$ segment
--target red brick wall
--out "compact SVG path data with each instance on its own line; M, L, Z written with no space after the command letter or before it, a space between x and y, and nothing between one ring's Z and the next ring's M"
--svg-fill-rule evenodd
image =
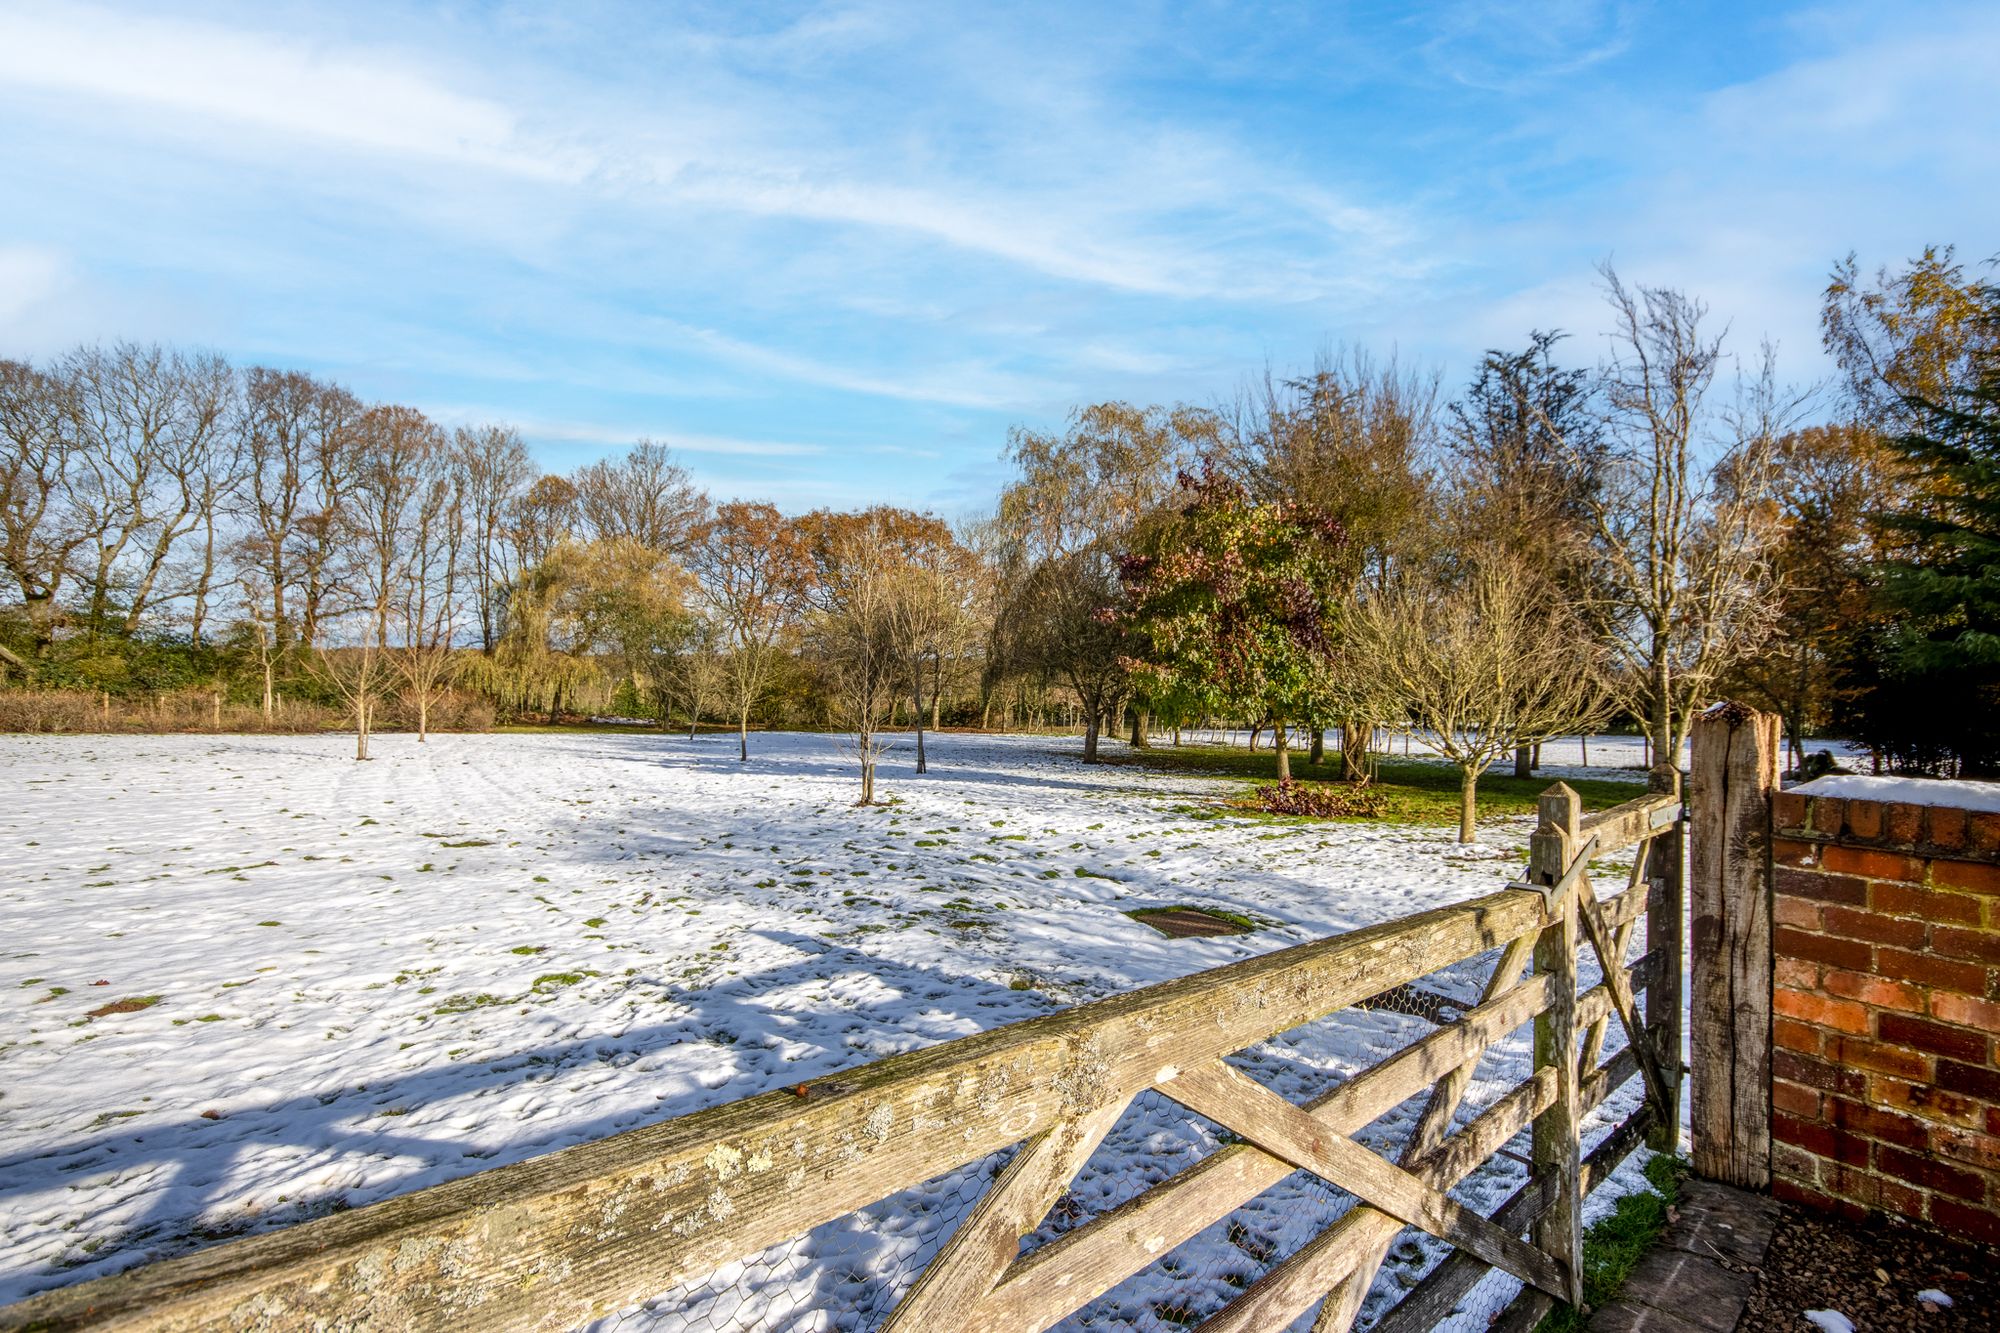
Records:
M1779 1196L1852 1214L1882 1208L2000 1244L2000 975L2000 814L1782 793L1774 805L1773 1189Z

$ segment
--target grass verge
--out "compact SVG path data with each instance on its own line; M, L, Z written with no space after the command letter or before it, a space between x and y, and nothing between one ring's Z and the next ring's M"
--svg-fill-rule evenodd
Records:
M1669 1221L1669 1211L1678 1204L1681 1180L1689 1166L1682 1158L1656 1154L1643 1166L1644 1174L1654 1190L1636 1192L1618 1199L1613 1212L1586 1229L1583 1241L1584 1288L1586 1307L1594 1311L1615 1299L1637 1264L1655 1246ZM1573 1307L1560 1307L1543 1318L1536 1333L1582 1333L1590 1317Z
M1371 818L1394 823L1449 825L1457 823L1459 807L1459 770L1437 761L1396 758L1384 755L1379 757L1376 780L1367 790L1382 796L1382 813ZM1206 745L1156 746L1141 750L1123 749L1105 755L1106 762L1132 765L1158 770L1264 783L1276 782L1276 758L1268 749L1253 753L1241 748ZM1477 807L1479 818L1533 814L1537 797L1557 779L1544 775L1523 779L1513 777L1510 771L1491 770L1478 782ZM1566 779L1590 810L1604 809L1645 793L1644 776L1636 772L1630 782L1595 779ZM1329 751L1319 765L1309 765L1299 751L1290 756L1293 779L1311 785L1339 774L1340 761L1337 752Z

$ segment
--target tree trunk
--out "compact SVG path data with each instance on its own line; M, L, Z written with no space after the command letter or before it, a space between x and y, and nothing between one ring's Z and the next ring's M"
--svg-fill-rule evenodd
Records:
M1532 774L1532 748L1524 744L1515 748L1514 755L1514 777L1522 779L1530 778Z
M365 689L359 697L356 707L357 733L357 742L356 761L367 761L370 717L369 716L369 697Z
M1461 786L1461 800L1458 841L1462 844L1475 842L1476 792L1478 776L1475 770L1468 767L1462 769Z
M1287 727L1283 719L1275 719L1273 725L1273 746L1276 758L1276 770L1279 783L1290 782L1289 748Z
M420 744L427 743L429 698L427 689L420 689L418 693L418 711L419 731L418 740Z
M1261 731L1261 724L1253 724L1250 730L1249 741L1249 751L1254 754L1257 750L1257 745L1258 737Z
M1367 736L1373 725L1365 720L1348 720L1341 724L1342 779L1352 783L1365 780L1367 773L1366 762L1368 750Z
M747 722L748 710L747 706L739 712L739 762L747 762L748 755L747 748Z
M1086 714L1083 759L1085 763L1098 763L1098 747L1100 718L1096 709L1087 709Z
M1582 766L1588 767L1589 763L1588 756L1588 736L1580 733L1581 761Z
M925 745L925 713L922 692L922 669L919 661L914 674L913 693L913 719L916 730L916 773L923 774L927 772L927 761Z
M273 665L268 656L263 665L263 717L268 726L272 721L274 708L274 696Z
M1311 742L1308 758L1309 764L1317 765L1323 762L1325 753L1325 728L1316 726L1311 730Z

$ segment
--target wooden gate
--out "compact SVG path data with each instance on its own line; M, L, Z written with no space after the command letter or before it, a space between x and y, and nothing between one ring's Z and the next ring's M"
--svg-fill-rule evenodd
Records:
M1522 1326L1559 1301L1580 1301L1580 1202L1649 1131L1663 1147L1675 1141L1680 1070L1681 848L1678 795L1651 795L1585 819L1575 793L1559 784L1543 796L1526 880L1473 901L1321 940L507 1166L371 1206L48 1293L0 1311L0 1330L256 1328L558 1329L635 1305L893 1194L1018 1144L1018 1150L887 1318L890 1330L1040 1331L1137 1274L1295 1172L1309 1172L1356 1200L1334 1223L1270 1267L1200 1324L1209 1331L1278 1329L1319 1305L1314 1330L1348 1329L1389 1250L1407 1225L1448 1243L1452 1250L1376 1327L1426 1329L1496 1267L1523 1283L1503 1326ZM1497 955L1481 996L1459 1016L1302 1105L1283 1098L1227 1059L1247 1047L1486 954ZM1225 1129L1235 1140L1185 1170L1024 1254L1021 1248L1134 1097L1152 1090ZM1446 1193L1524 1132L1532 1145L1528 1182L1490 1216L1477 1214ZM1463 1105L1481 1057L1495 1040L1534 1024L1533 1069L1474 1113ZM1638 1109L1585 1151L1583 1118L1636 1075L1648 1093ZM1356 1133L1417 1097L1422 1109L1394 1156L1363 1146ZM1636 848L1624 888L1600 899L1591 882L1593 862ZM1626 961L1643 919L1645 952ZM1614 1023L1626 1041L1604 1058ZM1600 978L1579 992L1580 965Z

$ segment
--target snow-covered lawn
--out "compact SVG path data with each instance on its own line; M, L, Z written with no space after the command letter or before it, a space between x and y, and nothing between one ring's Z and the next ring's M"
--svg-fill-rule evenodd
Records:
M1490 891L1514 872L1528 822L1488 824L1480 847L1458 848L1447 829L1214 818L1215 782L1079 764L1070 742L1041 738L935 737L928 776L900 749L884 766L885 810L854 809L855 777L825 736L754 735L751 763L736 762L733 737L557 734L376 738L374 762L355 764L345 737L0 737L0 1303L231 1235L377 1199L1060 1007ZM918 1193L924 1219L889 1205L717 1284L716 1327L732 1302L774 1327L847 1327L904 1279L978 1192L978 1165ZM1167 1328L1163 1292L1211 1308L1345 1206L1345 1200L1298 1175L1245 1212L1248 1231L1204 1234L1176 1285L1130 1283L1072 1321L1076 1326ZM1213 1128L1156 1097L1134 1110L1077 1183L1075 1217L1115 1203L1215 1147ZM1311 1095L1430 1029L1396 1013L1351 1013L1253 1053L1250 1066L1290 1096ZM1179 903L1220 907L1266 923L1240 938L1168 940L1124 912ZM1528 1060L1524 1033L1496 1051L1473 1096L1510 1086ZM1504 1168L1468 1183L1461 1196L1488 1207L1519 1180ZM1470 965L1438 984L1469 997L1483 976ZM1408 1107L1369 1133L1384 1141L1407 1129ZM1398 1261L1420 1270L1428 1248L1408 1244ZM676 1328L675 1319L641 1314L626 1322ZM811 1261L840 1254L832 1279Z

